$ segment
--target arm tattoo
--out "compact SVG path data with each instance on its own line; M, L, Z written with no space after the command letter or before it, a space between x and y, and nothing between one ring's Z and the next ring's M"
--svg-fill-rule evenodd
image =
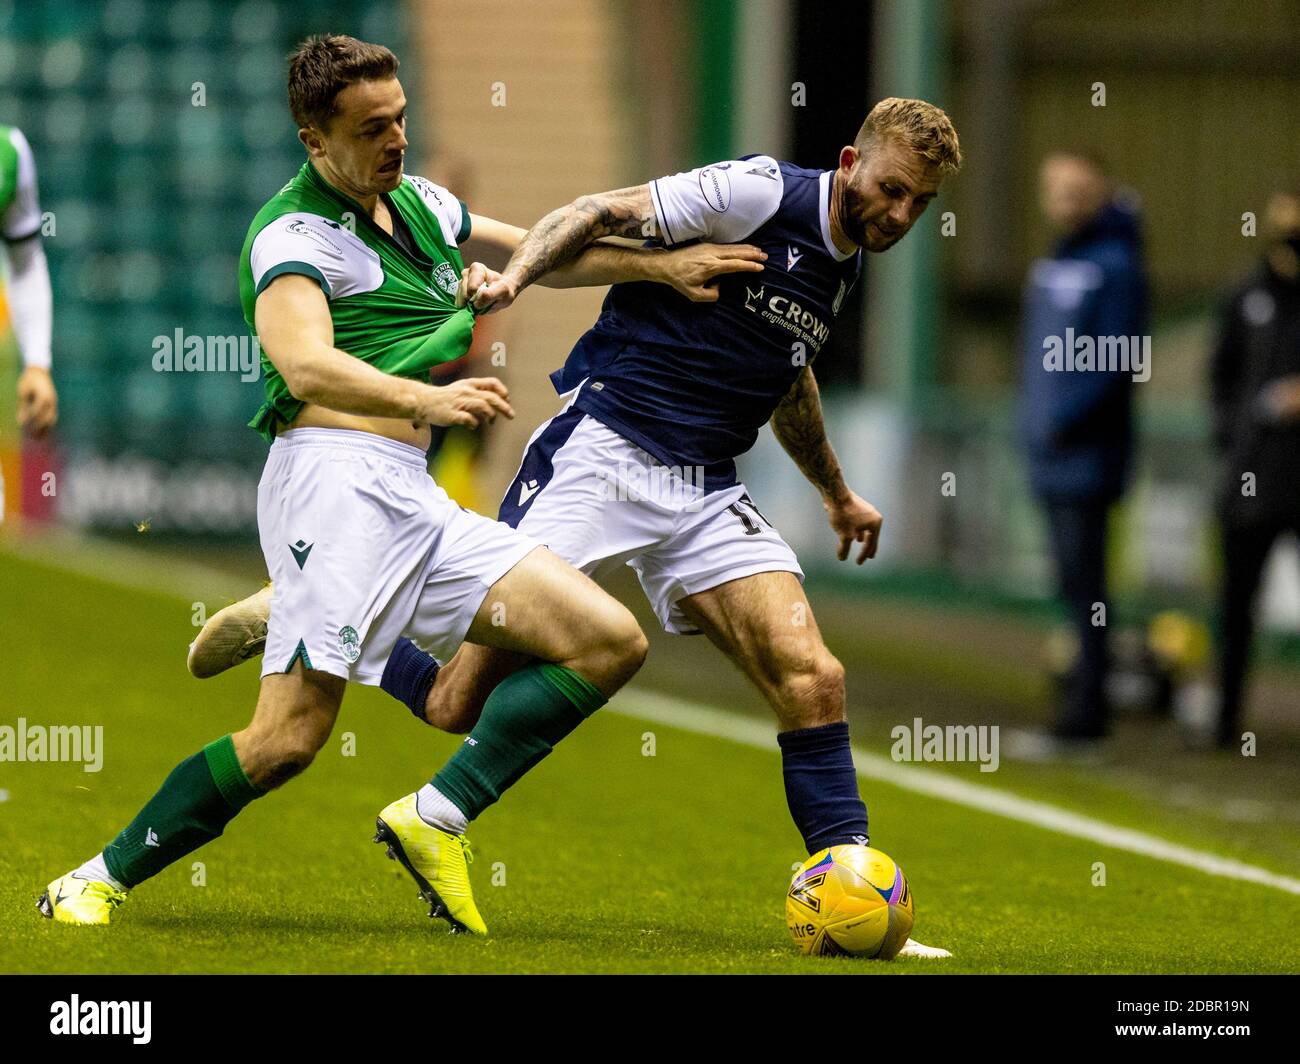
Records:
M805 366L789 392L778 406L771 419L772 428L778 440L803 474L824 497L838 500L848 491L839 462L825 432L819 391L810 366Z
M640 237L647 238L654 236L654 216L647 184L583 197L546 215L527 233L509 261L505 272L515 275L520 290L536 281L538 277L573 259L587 245L604 236Z

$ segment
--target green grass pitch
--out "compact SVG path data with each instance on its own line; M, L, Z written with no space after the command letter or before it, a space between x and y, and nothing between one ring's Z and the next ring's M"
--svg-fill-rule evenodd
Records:
M0 724L103 724L105 765L95 774L75 764L0 764L0 972L665 972L869 974L1043 972L1279 972L1296 970L1300 899L1279 890L1213 877L865 780L874 844L896 858L910 877L917 901L916 938L954 951L953 961L888 963L800 957L782 924L784 889L802 848L785 810L778 755L605 712L598 714L473 826L475 894L493 935L484 941L449 935L417 902L415 887L370 839L378 809L421 785L458 742L422 726L378 690L350 689L333 737L305 775L247 809L220 839L136 890L111 928L67 928L39 918L34 902L46 883L98 850L135 812L174 764L212 738L244 725L256 695L256 668L248 665L213 681L194 682L183 668L192 604L165 594L141 593L17 559L0 550L0 594L8 655L0 688ZM1107 886L1092 886L1095 861L1106 864ZM654 756L643 755L645 732L654 731Z

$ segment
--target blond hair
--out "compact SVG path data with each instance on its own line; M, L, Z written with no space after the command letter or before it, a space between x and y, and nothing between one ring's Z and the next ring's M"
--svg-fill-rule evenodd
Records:
M956 173L960 167L962 158L957 134L947 114L942 109L919 99L887 98L877 103L868 114L854 141L854 147L864 154L868 152L873 138L891 138L936 165L944 176Z

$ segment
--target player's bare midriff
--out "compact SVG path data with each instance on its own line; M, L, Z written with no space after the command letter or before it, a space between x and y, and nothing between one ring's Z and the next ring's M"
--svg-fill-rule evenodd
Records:
M429 448L431 441L431 430L427 424L398 418L366 417L344 413L310 403L305 405L290 424L277 423L277 431L296 428L331 428L367 432L381 436L425 450Z

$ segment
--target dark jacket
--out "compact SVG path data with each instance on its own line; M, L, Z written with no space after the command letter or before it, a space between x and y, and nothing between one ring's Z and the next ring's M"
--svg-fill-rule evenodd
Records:
M1218 490L1221 514L1234 524L1300 519L1300 423L1277 424L1260 408L1259 395L1267 384L1283 376L1300 373L1300 283L1283 278L1261 263L1232 295L1224 307L1219 338L1211 363L1211 392L1215 441L1224 460L1223 476ZM1254 473L1254 496L1242 493L1243 473Z
M1025 288L1021 343L1022 379L1020 427L1034 493L1049 500L1113 500L1123 493L1133 452L1132 397L1132 370L1063 372L1044 366L1045 339L1056 336L1064 346L1070 329L1075 337L1130 337L1139 345L1148 335L1148 291L1139 221L1133 209L1111 203L1079 232L1061 240L1049 256L1035 262Z

